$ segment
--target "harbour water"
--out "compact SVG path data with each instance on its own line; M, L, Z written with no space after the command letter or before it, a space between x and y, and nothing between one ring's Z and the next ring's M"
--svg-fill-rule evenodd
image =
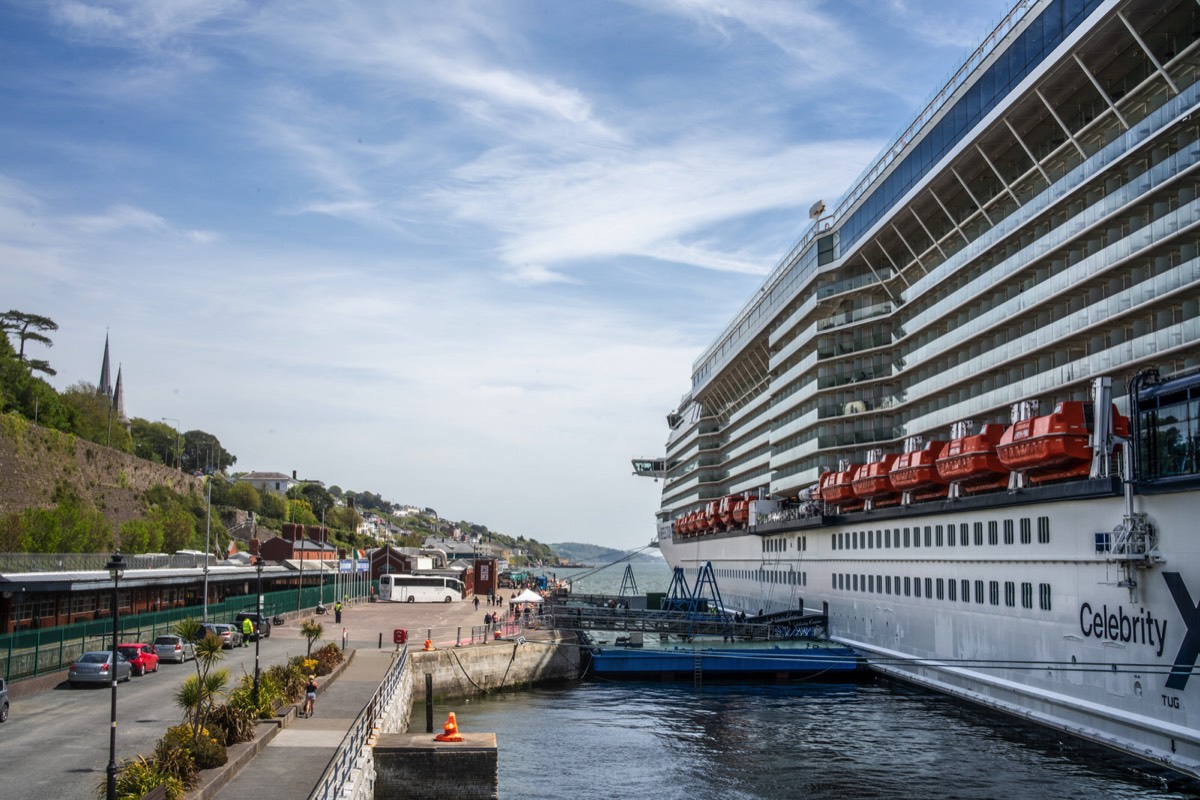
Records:
M500 797L551 795L573 798L658 798L662 800L749 800L753 798L886 798L971 799L998 798L1197 798L1200 787L1138 762L1025 723L925 691L885 681L859 685L762 684L706 685L588 681L576 686L543 688L458 702L452 707L463 730L496 732L500 750ZM575 592L618 593L625 568L620 564L577 583ZM665 590L671 574L662 562L634 566L640 592ZM556 570L559 578L585 570Z

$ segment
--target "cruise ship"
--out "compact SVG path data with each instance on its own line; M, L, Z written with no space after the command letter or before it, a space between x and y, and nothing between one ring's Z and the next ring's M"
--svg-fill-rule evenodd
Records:
M815 202L807 230L693 366L691 387L669 414L665 454L633 460L634 473L664 482L655 535L665 558L691 580L713 569L726 607L753 613L800 609L827 615L829 638L858 650L878 671L1075 735L1196 778L1200 775L1200 377L1200 6L1195 0L1029 0L1015 6L903 132L835 203Z

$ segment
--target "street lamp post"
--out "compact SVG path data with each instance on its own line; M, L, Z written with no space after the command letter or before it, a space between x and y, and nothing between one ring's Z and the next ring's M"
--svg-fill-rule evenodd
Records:
M110 731L110 756L107 768L107 800L116 800L116 769L115 755L117 720L117 689L118 679L117 670L119 625L118 620L119 582L124 570L124 560L119 551L114 553L106 568L113 580L112 603L113 632L111 672L111 708Z
M212 476L208 475L206 480L207 486L206 538L203 573L203 622L208 623L208 602L209 596L208 585L210 552L211 506L211 494Z
M259 700L260 673L259 660L259 652L262 635L263 607L262 578L264 565L260 550L260 554L256 556L257 588L257 617L254 623L257 625L255 641L255 664L253 690L253 703L257 711Z

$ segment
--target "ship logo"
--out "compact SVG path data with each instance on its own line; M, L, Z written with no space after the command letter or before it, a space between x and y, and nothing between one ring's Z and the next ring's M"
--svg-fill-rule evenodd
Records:
M1186 632L1165 686L1170 689L1181 691L1185 689L1200 654L1200 605L1194 602L1179 572L1163 572L1164 579L1182 617Z

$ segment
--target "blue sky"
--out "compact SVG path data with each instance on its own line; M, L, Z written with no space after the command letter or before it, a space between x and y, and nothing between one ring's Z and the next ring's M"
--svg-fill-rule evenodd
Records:
M812 203L836 200L1010 8L1002 1L514 0L475 2L132 0L105 2L30 0L0 6L0 306L50 316L60 324L49 358L58 388L98 379L105 333L123 370L128 414L213 432L238 459L235 469L283 471L385 496L544 542L585 541L628 549L651 540L659 486L630 475L629 458L663 454L669 412L689 385L691 365L804 231Z

